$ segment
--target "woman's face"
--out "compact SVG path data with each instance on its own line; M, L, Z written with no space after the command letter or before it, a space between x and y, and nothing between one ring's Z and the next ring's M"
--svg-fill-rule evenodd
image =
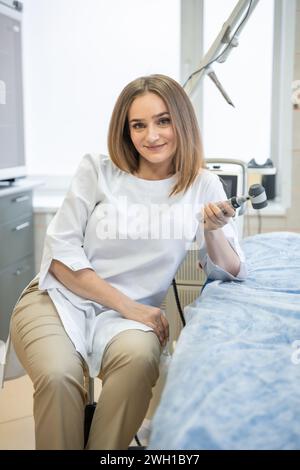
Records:
M146 160L148 164L152 167L160 164L170 169L176 149L176 138L169 112L165 103L159 96L154 93L148 92L145 94L137 97L130 106L128 114L128 119L131 139L140 156Z

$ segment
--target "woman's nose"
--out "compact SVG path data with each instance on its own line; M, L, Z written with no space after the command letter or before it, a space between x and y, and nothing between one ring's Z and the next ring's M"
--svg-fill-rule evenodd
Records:
M148 129L147 135L147 139L149 143L152 143L158 140L159 138L159 134L157 130L154 126L149 126Z

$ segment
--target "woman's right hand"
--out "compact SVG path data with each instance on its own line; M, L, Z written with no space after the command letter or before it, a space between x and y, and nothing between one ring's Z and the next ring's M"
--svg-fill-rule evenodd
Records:
M160 342L164 347L169 337L169 326L162 310L156 307L145 305L137 302L127 296L117 289L113 287L99 276L90 268L74 271L58 260L52 260L50 268L51 274L59 280L66 287L76 294L86 299L92 300L98 303L106 306L121 313L123 317L143 323L152 328L158 337Z
M169 326L168 321L165 316L162 310L159 308L142 304L134 301L132 301L122 309L121 313L123 317L128 319L138 321L152 328L157 336L160 342L163 347L165 346L169 338Z

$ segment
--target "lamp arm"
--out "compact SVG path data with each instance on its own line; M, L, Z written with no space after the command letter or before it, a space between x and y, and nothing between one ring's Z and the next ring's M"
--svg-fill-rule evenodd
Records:
M220 62L225 61L232 48L238 45L237 38L241 32L257 4L259 0L239 0L226 22L224 24L219 34L205 55L197 68L198 72L187 81L185 88L187 93L191 96L193 95L203 76L207 73L207 69L211 63L218 59L219 55ZM221 53L224 49L224 54ZM235 31L237 26L238 30ZM225 50L228 46L228 50Z

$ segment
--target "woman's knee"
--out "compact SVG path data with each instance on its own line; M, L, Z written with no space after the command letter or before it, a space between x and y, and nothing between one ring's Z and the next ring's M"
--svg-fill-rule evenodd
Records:
M51 363L39 370L34 377L34 387L36 392L46 389L50 394L63 393L66 391L70 391L77 387L84 396L86 394L84 386L84 372L80 363L78 362L62 360L60 364Z
M104 358L104 363L107 369L111 366L120 367L125 367L132 378L145 376L149 378L154 385L159 375L159 367L161 348L158 338L153 332L147 332L139 330L126 330L115 337L109 345Z

